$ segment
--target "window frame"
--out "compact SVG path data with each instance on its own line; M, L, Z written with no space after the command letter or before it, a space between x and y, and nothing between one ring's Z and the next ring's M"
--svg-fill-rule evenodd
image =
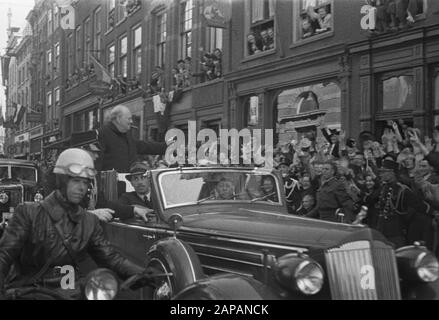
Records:
M77 68L81 68L81 64L83 63L82 54L82 43L83 39L82 34L82 29L81 25L78 25L75 30L75 34L76 52L76 57L75 61L76 65Z
M217 48L223 51L224 43L224 33L222 28L211 27L207 27L206 30L206 49L208 52L212 52ZM218 41L219 38L220 40L221 45L217 47ZM216 33L220 30L220 35ZM214 38L213 42L212 38Z
M141 24L140 24L133 27L132 30L132 77L136 77L141 74L142 70L142 57L143 29ZM136 32L139 31L140 29L140 35L136 36ZM136 43L137 37L141 38L139 39L138 43Z
M156 42L155 46L156 48L155 61L155 65L164 68L165 64L167 48L167 40L168 34L167 30L168 14L165 10L159 12L155 15L156 19Z
M246 0L245 5L245 29L243 45L244 47L244 61L250 60L270 54L274 53L277 48L277 39L276 16L277 0L264 0L268 5L267 10L268 8L267 18L263 18L262 20L252 21L253 17L253 6L254 2L250 0ZM260 28L265 25L270 25L273 30L273 42L274 48L259 52L251 55L248 51L248 42L247 38L250 33L254 33L256 28ZM274 9L272 15L270 15L270 8ZM263 13L264 17L266 15Z
M325 5L330 5L331 9L330 13L332 17L332 27L330 31L325 32L318 34L305 38L301 37L301 16L302 12L301 5L303 0L298 1L294 1L292 8L293 11L292 16L293 16L292 23L293 23L292 30L292 43L289 48L294 48L298 46L313 42L334 36L335 30L335 17L336 17L334 5L334 0L324 0L329 3Z
M415 75L415 70L410 68L406 69L402 69L397 71L390 72L386 72L376 76L377 100L375 113L379 116L391 113L399 113L410 112L416 109L416 101L418 92L416 92L415 83L416 82ZM403 76L409 76L413 78L413 99L415 104L411 107L388 109L384 109L384 91L383 87L384 85L384 81L397 77L401 77Z
M123 34L118 40L119 58L118 56L119 62L119 74L124 78L128 78L128 71L129 73L128 66L128 38L127 34ZM123 47L122 41L126 42L125 43ZM124 47L125 51L123 52L122 48L123 49Z
M60 76L61 72L60 67L60 42L56 42L54 46L54 64L53 68L55 68L55 77L56 77Z
M107 69L109 73L112 77L115 77L115 73L116 71L115 67L116 53L116 48L114 43L112 41L107 47L106 53L107 65ZM111 47L113 52L111 53Z
M54 87L54 98L55 98L54 100L55 106L59 106L61 102L61 94L60 87L56 87L55 89Z
M91 18L89 15L84 21L84 49L83 64L86 68L90 63L90 59L89 56L92 49L92 37L91 39L92 29Z
M95 57L99 56L99 53L102 49L102 16L101 18L102 9L103 8L99 7L94 11L93 16L93 54Z
M183 59L187 57L192 57L193 38L192 30L193 32L194 19L195 3L191 0L182 0L180 3L180 51L179 49L180 58ZM190 4L190 8L188 8L188 4Z

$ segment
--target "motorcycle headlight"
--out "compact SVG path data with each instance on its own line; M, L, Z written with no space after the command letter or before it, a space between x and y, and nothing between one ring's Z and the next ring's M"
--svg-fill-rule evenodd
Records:
M85 288L85 295L88 300L110 300L114 299L117 294L119 285L117 279L111 271L107 269L98 269L91 272L87 277Z
M424 247L416 246L406 246L408 247L403 247L396 250L396 257L397 259L399 272L402 279L412 281L433 282L439 279L439 263L436 257Z
M39 192L37 192L34 197L34 202L39 202L43 200L44 199L43 195Z
M314 295L321 291L324 281L324 273L322 267L314 260L308 257L292 255L287 255L280 258L279 259L275 269L277 280L281 286L289 290L294 290L306 295Z
M1 192L0 195L0 203L4 204L8 202L9 198L8 196L5 192Z

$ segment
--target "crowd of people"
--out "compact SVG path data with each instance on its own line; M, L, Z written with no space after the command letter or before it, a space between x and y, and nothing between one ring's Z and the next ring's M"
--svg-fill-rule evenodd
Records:
M283 177L289 213L331 221L365 224L381 232L398 247L419 241L432 248L437 241L435 237L435 217L439 212L439 148L439 126L435 127L433 139L426 137L421 141L419 130L408 126L404 121L388 121L380 138L367 131L361 133L358 139L347 137L343 131L320 128L328 143L318 143L312 138L305 137L301 141L280 145L276 150L274 159L275 165ZM368 211L363 221L357 221L358 213Z
M253 55L265 51L269 50L274 49L274 31L273 27L268 27L259 31L255 30L247 35L247 45L248 55Z

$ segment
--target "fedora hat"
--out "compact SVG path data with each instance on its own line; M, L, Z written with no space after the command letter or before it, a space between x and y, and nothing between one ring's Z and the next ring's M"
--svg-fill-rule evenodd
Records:
M130 181L133 175L145 174L148 170L148 168L144 163L140 162L136 162L132 164L129 170L129 174L126 175L126 179Z

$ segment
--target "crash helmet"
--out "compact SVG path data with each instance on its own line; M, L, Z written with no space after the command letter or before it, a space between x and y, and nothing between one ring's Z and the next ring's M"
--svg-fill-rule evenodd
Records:
M88 152L82 149L75 148L71 148L62 152L59 156L57 160L53 171L55 174L59 174L66 175L72 177L81 177L83 178L92 179L96 176L97 172L94 167L94 163L92 158Z

